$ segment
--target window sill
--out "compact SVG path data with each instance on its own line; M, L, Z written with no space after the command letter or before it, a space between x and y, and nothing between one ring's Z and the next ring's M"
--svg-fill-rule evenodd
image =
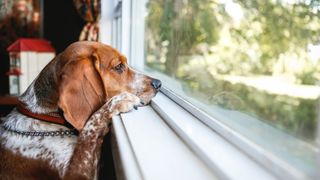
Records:
M150 106L139 108L139 110L124 114L113 119L113 153L115 157L116 174L118 179L157 179L161 180L166 179L215 179L214 176L201 160L197 157L165 123Z
M240 111L225 109L218 106L211 106L192 98L189 94L186 93L181 82L149 68L145 67L142 71L150 76L163 80L165 87L171 87L161 89L166 98L162 98L153 100L152 106L163 118L168 124L173 124L171 127L177 131L182 128L185 123L180 123L176 118L176 111L169 111L175 107L168 107L167 104L173 104L183 109L180 114L191 114L195 117L197 122L202 122L207 127L218 134L230 143L235 146L274 175L281 179L316 179L318 174L317 167L317 159L316 155L320 153L317 145L301 140L258 119ZM159 103L161 99L165 99L165 103ZM188 134L184 137L189 137L194 136ZM187 132L184 128L181 133ZM169 119L167 115L174 116ZM206 114L202 110L207 112Z
M113 151L117 175L118 179L257 179L277 179L274 175L261 166L252 159L214 131L179 106L160 92L153 100L150 106L139 108L139 110L128 113L122 114L113 119Z

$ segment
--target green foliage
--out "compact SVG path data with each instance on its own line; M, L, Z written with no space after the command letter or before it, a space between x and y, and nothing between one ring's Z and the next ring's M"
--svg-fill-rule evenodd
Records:
M205 43L212 44L216 43L219 38L219 33L222 21L217 19L222 14L226 14L223 8L217 6L217 9L212 7L216 4L210 0L197 0L187 1L165 0L154 0L149 2L148 6L149 12L148 21L147 19L148 30L157 47L162 47L164 41L168 43L167 47L168 51L166 55L166 73L175 77L175 71L179 65L178 58L179 55L185 55L193 53L196 51L195 47L201 43Z
M311 57L308 52L309 45L320 45L320 0L291 1L281 0L233 0L228 1L208 0L149 0L148 9L146 36L147 65L183 82L187 91L210 104L215 104L227 108L242 111L265 120L278 127L289 131L295 134L311 138L315 137L316 119L316 100L310 100L282 95L269 94L260 90L240 84L232 84L226 81L215 78L222 75L234 75L246 77L251 77L259 75L285 77L293 83L314 86L319 84L320 78L320 57ZM235 9L228 10L230 5Z
M236 38L242 38L247 42L252 42L253 41L259 45L261 67L255 72L271 73L273 72L270 72L272 64L276 63L280 55L287 52L294 53L299 56L303 56L302 52L305 52L309 44L318 44L320 41L320 23L319 19L320 15L318 11L314 12L314 6L306 4L302 2L295 4L287 4L280 1L274 1L276 2L268 1L250 0L246 1L239 0L235 1L243 6L245 10L245 16L249 20L237 27L233 27L232 30L238 33ZM252 24L259 24L259 28L260 30L255 33L248 35L245 30L252 28Z
M296 98L284 95L271 94L257 89L253 87L247 86L239 83L233 84L227 81L216 79L207 72L203 66L190 69L190 72L184 72L187 74L181 79L184 85L185 91L191 95L189 96L197 97L197 99L208 104L214 104L227 109L241 111L246 113L273 126L274 126L300 138L302 137L308 140L312 140L316 138L317 116L317 104L318 100L311 100L300 98ZM198 76L187 75L195 72ZM211 83L212 87L208 88Z

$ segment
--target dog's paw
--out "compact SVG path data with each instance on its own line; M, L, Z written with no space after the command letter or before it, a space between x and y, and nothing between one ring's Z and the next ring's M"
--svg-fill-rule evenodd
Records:
M140 98L133 94L126 92L125 92L113 97L107 104L107 109L109 113L111 113L112 116L131 111L133 109L137 109L137 107L141 105L141 102Z

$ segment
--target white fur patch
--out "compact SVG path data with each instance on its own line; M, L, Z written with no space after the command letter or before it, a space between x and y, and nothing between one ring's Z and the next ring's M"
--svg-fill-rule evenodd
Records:
M130 87L138 92L144 89L146 85L145 81L144 83L145 77L146 76L137 72L135 72L135 75L133 80L130 84Z
M51 166L55 168L59 171L59 175L62 177L69 163L71 157L73 153L77 140L77 136L67 136L61 137L57 136L53 137L49 136L45 137L36 137L19 135L12 132L7 131L1 128L0 133L0 137L5 141L2 141L4 147L15 153L22 155L22 156L34 159L38 159L49 160ZM13 110L7 117L3 118L4 125L9 128L14 130L27 131L50 131L67 130L67 128L63 126L48 123L44 122L31 118L25 116L21 114L16 110Z

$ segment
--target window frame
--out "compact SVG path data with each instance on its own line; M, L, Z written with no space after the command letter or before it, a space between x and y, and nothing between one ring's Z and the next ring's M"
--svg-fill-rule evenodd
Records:
M160 90L164 97L173 102L184 110L186 114L189 114L198 119L202 123L227 141L256 162L258 166L262 166L266 171L270 172L277 177L281 179L308 179L317 177L320 174L315 174L311 177L300 170L295 168L283 160L277 157L229 127L222 122L213 117L212 117L189 102L182 98L173 91L166 87L164 87ZM121 38L119 47L115 42L103 40L102 38L102 42L116 46L128 59L130 65L139 71L144 68L144 28L145 30L144 19L146 10L145 7L145 3L149 0L141 0L137 1L131 0L111 0L108 2L103 2L106 4L111 2L111 1L115 3L114 7L113 12L120 11L122 20L121 23L121 30L119 31L113 28L113 33L120 34ZM201 147L194 145L195 142L190 142L190 138L186 132L179 126L177 124L166 111L166 107L157 100L152 100L151 106L163 119L172 129L176 133L195 151ZM102 18L102 22L107 22L103 19L108 19L107 21L114 22L114 19L110 18L110 14ZM318 157L317 164L320 165L320 156L318 152L317 157ZM318 127L318 136L317 142L319 143L320 135ZM153 76L154 74L147 72L141 72ZM319 116L318 125L320 128L320 118ZM112 40L112 35L108 37ZM213 161L208 163L212 165ZM105 23L100 25L105 26ZM135 50L140 48L140 51ZM119 9L119 2L121 7ZM209 154L205 154L206 157ZM113 24L109 22L108 24Z

